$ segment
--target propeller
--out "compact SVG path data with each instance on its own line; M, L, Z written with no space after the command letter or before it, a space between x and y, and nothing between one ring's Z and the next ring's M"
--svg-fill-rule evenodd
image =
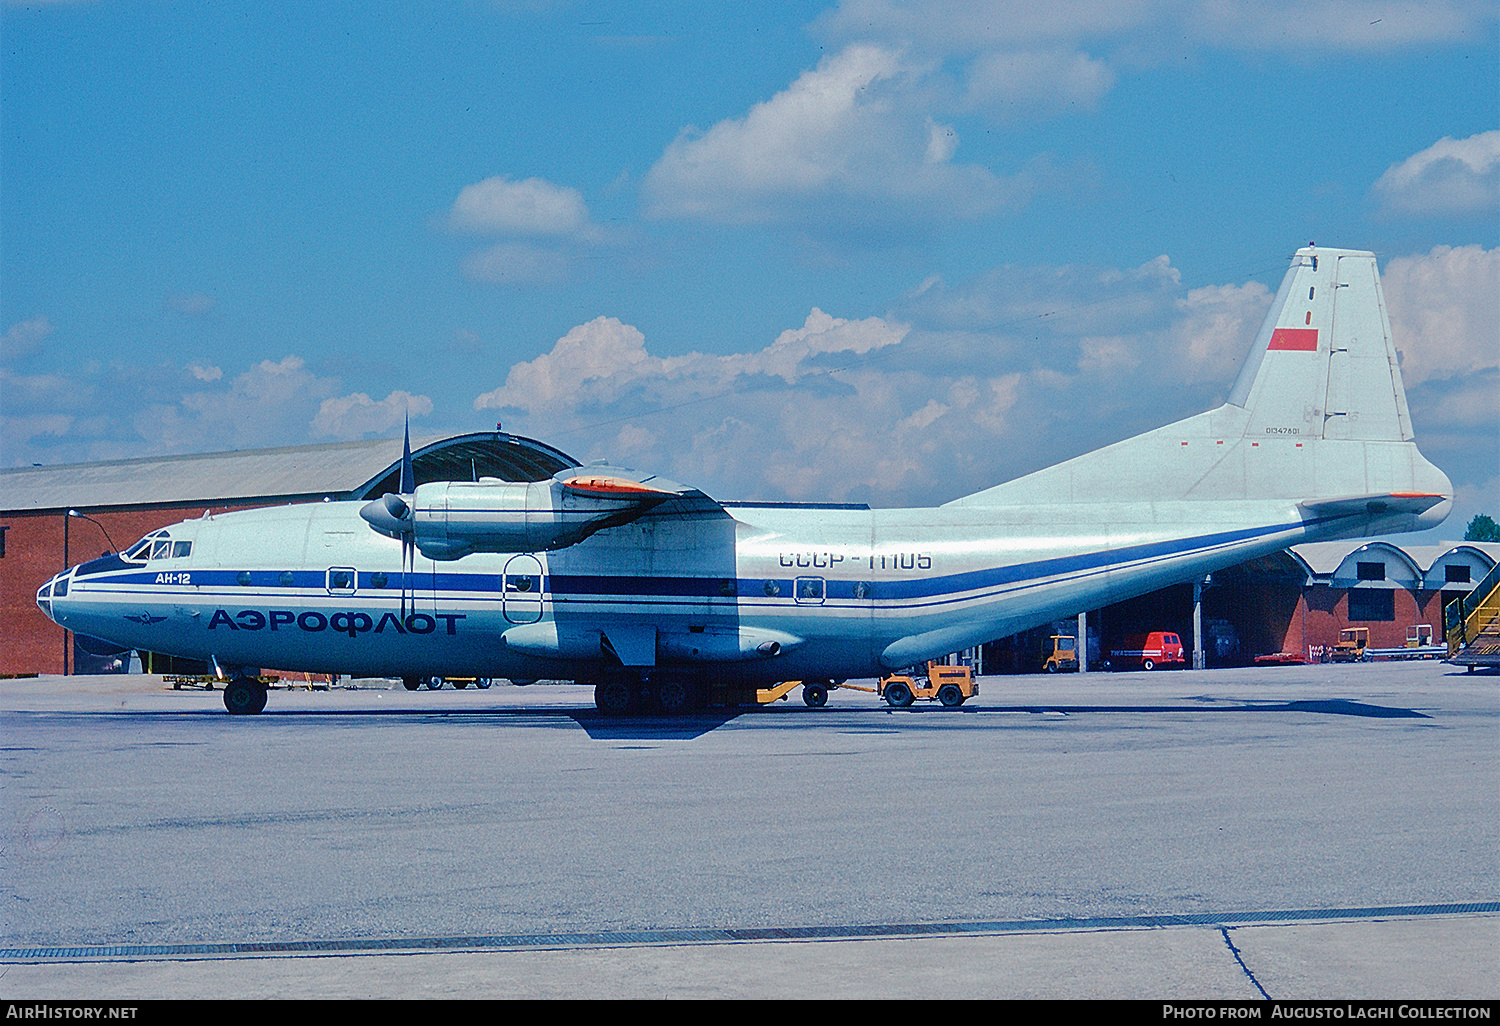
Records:
M404 429L403 452L399 488L400 494L387 492L380 498L367 503L360 509L360 516L377 532L401 541L401 619L404 624L408 616L407 603L410 576L415 570L415 528L411 500L415 492L414 469L410 445L409 415Z

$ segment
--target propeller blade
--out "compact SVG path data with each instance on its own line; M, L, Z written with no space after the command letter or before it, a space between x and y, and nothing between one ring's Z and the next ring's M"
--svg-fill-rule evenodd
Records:
M410 444L409 423L409 415L408 415L404 432L404 442L401 473L400 493L404 495L411 495L415 490L414 471Z

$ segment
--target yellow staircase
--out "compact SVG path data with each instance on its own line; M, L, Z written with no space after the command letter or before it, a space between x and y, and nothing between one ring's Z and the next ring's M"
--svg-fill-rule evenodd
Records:
M1500 667L1500 563L1466 597L1449 603L1444 612L1444 623L1449 652L1448 662L1467 666L1470 673L1477 667Z

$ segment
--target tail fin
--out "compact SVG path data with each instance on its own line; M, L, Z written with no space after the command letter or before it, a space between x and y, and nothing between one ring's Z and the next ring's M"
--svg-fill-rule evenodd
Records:
M1353 504L1416 510L1406 522L1387 521L1383 531L1417 530L1438 524L1451 506L1452 484L1417 451L1373 253L1307 247L1297 252L1226 405L964 498L956 504L986 505L1173 500L1289 500L1304 507Z
M1245 435L1283 434L1309 438L1379 441L1411 441L1413 432L1373 253L1308 247L1297 252L1227 403L1250 412Z

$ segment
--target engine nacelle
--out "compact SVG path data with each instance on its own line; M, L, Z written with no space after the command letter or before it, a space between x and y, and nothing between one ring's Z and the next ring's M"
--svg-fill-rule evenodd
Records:
M454 560L475 552L507 553L544 551L568 547L607 527L629 522L664 502L696 492L674 483L619 468L594 467L566 469L547 481L522 483L495 480L434 482L418 486L411 496L386 495L363 506L361 516L377 531L389 537L409 537L424 556L436 560Z

